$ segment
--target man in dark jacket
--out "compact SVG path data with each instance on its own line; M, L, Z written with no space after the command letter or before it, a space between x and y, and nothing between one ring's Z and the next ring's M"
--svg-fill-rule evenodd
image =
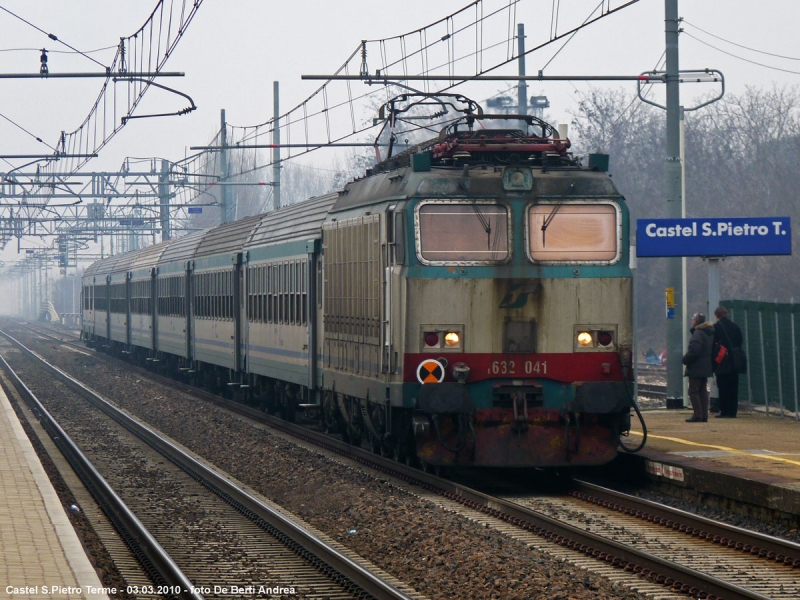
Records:
M720 414L715 417L728 418L736 418L738 411L738 381L739 373L734 364L732 348L742 348L743 338L740 328L728 318L728 312L725 308L720 306L714 310L717 321L714 325L715 335L715 349L722 345L727 350L721 364L714 363L716 380L719 391Z
M708 321L703 313L696 313L692 319L691 337L687 353L683 356L682 363L686 365L685 374L689 379L689 395L693 410L693 416L685 422L708 422L709 396L707 385L707 378L713 375L712 364L712 350L714 339L714 325Z

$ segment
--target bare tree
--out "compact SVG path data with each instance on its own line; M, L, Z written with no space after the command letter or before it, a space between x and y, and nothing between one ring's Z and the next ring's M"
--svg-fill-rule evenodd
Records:
M800 184L797 166L800 155L800 97L797 88L776 88L769 90L749 88L741 95L728 95L722 100L686 117L686 211L688 217L790 216L796 223L800 215L796 200ZM630 209L632 231L638 218L665 217L666 205L664 194L665 114L620 91L594 91L584 98L574 116L573 128L578 152L601 150L611 155L611 170L618 188L626 198ZM788 301L791 297L800 297L800 279L791 257L730 257L723 262L721 289L723 299L756 299ZM664 289L665 274L663 260L641 259L636 276L637 320L642 346L663 346L665 314ZM702 258L688 258L687 263L687 293L690 312L707 308L707 268Z

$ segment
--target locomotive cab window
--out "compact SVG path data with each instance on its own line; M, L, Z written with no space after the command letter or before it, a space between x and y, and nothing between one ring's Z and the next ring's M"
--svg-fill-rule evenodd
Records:
M429 202L419 205L416 210L416 238L418 255L422 263L433 264L493 263L505 261L509 256L509 214L506 206L490 201L479 201L475 202Z
M576 202L555 202L529 206L527 235L529 258L536 262L552 263L611 264L616 262L620 259L621 218L618 206L608 202L596 203Z

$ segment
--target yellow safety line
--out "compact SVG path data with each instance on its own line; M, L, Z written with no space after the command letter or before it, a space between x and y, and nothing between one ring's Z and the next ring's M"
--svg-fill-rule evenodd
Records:
M777 456L765 454L752 454L733 448L722 446L713 445L694 442L680 438L655 435L648 433L648 438L652 438L670 441L687 445L707 448L711 448L736 454L749 457L762 458L779 462L783 462L794 465L800 466L800 461L797 461ZM630 434L642 436L643 433L636 431L630 431ZM713 458L720 458L718 457L710 457Z

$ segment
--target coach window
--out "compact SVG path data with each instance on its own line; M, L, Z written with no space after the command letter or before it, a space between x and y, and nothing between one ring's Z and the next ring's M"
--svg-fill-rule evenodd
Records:
M263 323L269 323L269 295L270 291L269 268L267 265L261 266L262 278L262 294L261 298L262 306L262 313Z
M297 321L297 313L295 304L295 300L297 292L296 281L296 274L297 264L295 260L290 263L290 293L289 297L290 305L290 322L293 326Z
M215 272L215 292L214 296L215 302L215 318L218 319L222 318L223 314L223 292L224 294L223 285L223 272Z
M263 309L262 304L264 280L263 275L263 266L254 267L255 279L254 299L255 321L263 323Z
M421 262L428 264L448 264L500 262L509 258L509 227L508 208L495 202L477 201L468 203L462 202L429 202L419 205L416 210L417 224L416 240L418 254Z
M222 270L219 274L220 286L221 290L220 297L220 305L218 318L222 319L226 319L228 310L228 284L227 277L228 273Z
M307 293L308 283L307 276L308 266L307 268L308 263L305 259L302 263L302 272L301 276L302 294L301 302L302 310L302 324L305 325L307 324L307 319L308 307L307 303L308 299Z
M205 273L201 277L201 283L202 303L201 310L203 318L208 318L210 306L209 305L209 274Z
M254 269L255 277L254 305L256 315L255 315L257 322L263 322L263 284L264 286L263 270L263 266L259 266Z
M272 269L272 297L271 318L273 323L279 323L279 266L278 264L273 264Z
M284 316L283 298L284 288L284 266L281 262L281 264L277 265L278 273L277 281L278 287L278 308L276 318L277 322L282 324Z
M216 320L219 316L220 294L219 277L219 273L213 271L212 275L212 285L211 296L213 304L212 311L212 318Z
M214 320L219 319L221 310L221 281L219 272L214 272L212 276L213 278L213 288L212 297L214 305L213 308L213 316Z
M228 285L228 319L233 319L234 311L234 305L233 301L234 297L234 290L233 271L229 271L227 275Z
M263 265L256 268L258 275L258 286L256 292L257 294L256 299L256 303L258 315L258 321L262 323L266 322L266 314L264 310L264 300L266 292L266 283L265 279L266 273L266 269Z
M262 317L260 301L262 292L262 285L261 266L253 268L254 277L252 295L254 315L253 313L253 318L255 322L262 322Z
M230 273L226 271L221 272L222 278L222 314L219 315L224 319L228 319L231 312L230 300L231 296L231 286Z
M264 316L264 320L268 323L272 323L272 294L274 288L272 284L272 265L268 265L265 267L267 275L267 310Z
M249 272L250 274L248 278L249 294L248 298L250 311L249 318L255 322L260 322L260 308L259 304L260 292L260 267L252 267Z
M216 273L208 273L207 276L208 281L208 285L206 291L208 299L208 317L213 319L215 315L216 311L215 302L216 280Z
M231 289L230 272L223 271L221 272L222 288L223 286L222 301L221 318L228 319L231 312L230 302L229 301L232 296L231 293Z
M258 322L263 322L263 307L262 303L263 295L263 287L264 283L263 278L263 266L254 267L255 281L255 288L253 292L254 296L253 295L255 317Z
M531 205L528 211L528 248L529 258L535 262L552 263L564 263L577 262L581 263L610 264L618 261L620 257L621 221L618 205L610 202L590 203L573 201Z
M227 274L228 288L228 305L227 318L232 320L234 312L234 305L233 301L234 297L234 292L233 271L229 271Z
M223 292L223 299L222 318L229 319L232 313L232 309L230 300L232 297L231 281L230 272L222 272Z
M204 318L208 319L210 315L210 308L211 310L210 301L210 279L211 275L209 273L205 273L202 277L203 285L203 301L204 299L203 314Z

